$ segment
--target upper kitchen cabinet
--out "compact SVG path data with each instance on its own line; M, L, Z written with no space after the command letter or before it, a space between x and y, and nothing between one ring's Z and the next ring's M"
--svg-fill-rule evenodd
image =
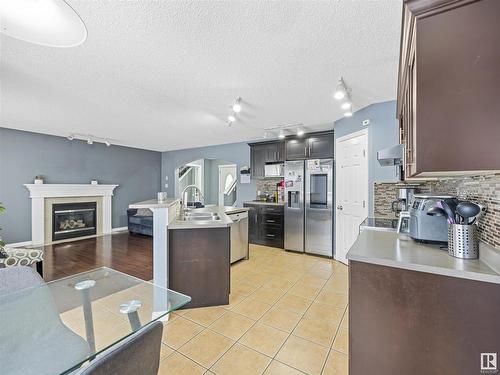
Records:
M334 158L334 141L333 132L323 132L325 133L308 134L303 137L291 137L286 139L286 159L289 160L313 159L330 158Z
M268 163L280 162L284 161L285 155L285 146L283 141L278 141L274 142L267 142L255 143L249 144L250 148L251 170L251 178L260 179L265 177L265 164Z
M403 9L401 45L398 84L398 97L397 114L400 124L401 140L405 145L405 178L433 176L444 176L500 170L500 154L497 149L500 144L500 96L497 91L500 86L500 23L497 18L500 13L500 1L496 0L406 0Z

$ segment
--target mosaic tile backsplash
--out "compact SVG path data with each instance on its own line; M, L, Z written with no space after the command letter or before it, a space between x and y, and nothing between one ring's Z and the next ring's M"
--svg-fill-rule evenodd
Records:
M462 200L469 200L487 206L487 212L478 222L480 236L483 241L496 248L500 248L500 174L495 175L467 177L456 179L444 179L437 181L430 181L422 182L420 189L420 193L444 194L453 195ZM376 217L395 217L391 209L391 202L396 199L397 188L395 183L375 183L374 188L374 212Z

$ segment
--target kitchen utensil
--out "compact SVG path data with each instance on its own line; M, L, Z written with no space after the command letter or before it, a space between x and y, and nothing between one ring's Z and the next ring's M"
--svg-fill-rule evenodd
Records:
M457 205L457 212L463 219L463 224L468 225L469 223L469 219L474 217L478 215L481 211L481 210L480 206L474 203L465 201L467 202L462 202Z
M440 205L443 210L445 211L448 223L449 224L453 224L456 222L455 219L455 212L451 208L446 202L446 200L441 200L443 201L438 202L438 206Z
M447 213L446 212L443 208L437 207L432 207L427 211L427 215L434 216L443 216L447 217Z

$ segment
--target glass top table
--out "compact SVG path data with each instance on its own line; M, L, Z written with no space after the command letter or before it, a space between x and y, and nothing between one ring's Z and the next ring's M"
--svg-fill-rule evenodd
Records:
M31 375L66 374L71 373L103 351L120 342L138 330L156 320L168 320L168 314L178 309L191 301L190 297L164 288L108 268L104 267L87 272L20 290L0 296L0 373L4 375L16 374Z

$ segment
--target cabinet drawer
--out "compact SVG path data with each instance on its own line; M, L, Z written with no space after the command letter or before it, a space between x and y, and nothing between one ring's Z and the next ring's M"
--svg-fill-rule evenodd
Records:
M279 227L262 226L260 229L260 237L262 242L267 246L280 247L282 248L284 243L283 234L283 228Z
M281 205L262 205L260 211L263 214L279 214L283 215L284 211L284 207Z
M272 214L262 214L261 217L261 224L265 226L273 226L282 227L283 225L283 217L282 215Z

